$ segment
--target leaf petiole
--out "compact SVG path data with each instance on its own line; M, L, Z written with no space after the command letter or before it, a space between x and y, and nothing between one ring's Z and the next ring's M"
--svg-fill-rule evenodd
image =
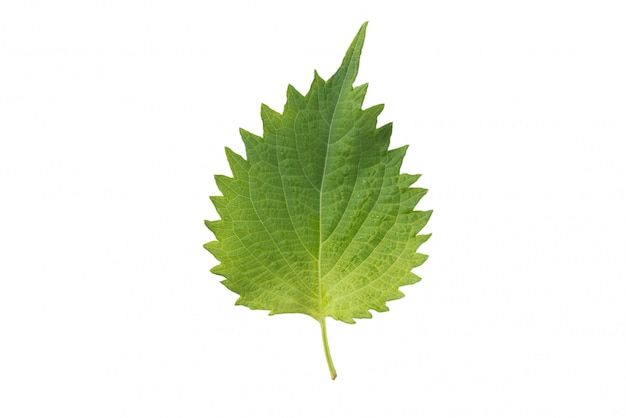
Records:
M324 348L325 355L328 365L332 380L336 380L337 375L332 359L330 352L327 335L326 324L326 320L323 316L320 321L322 332L322 336Z

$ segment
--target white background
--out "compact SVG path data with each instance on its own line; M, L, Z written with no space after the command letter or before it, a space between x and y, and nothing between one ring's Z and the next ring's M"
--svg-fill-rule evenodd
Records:
M626 4L621 1L429 1L395 2L349 1L233 1L228 6L212 1L73 1L0 1L0 416L5 417L499 417L626 417L626 53ZM281 111L288 82L305 93L316 68L325 79L333 73L360 25L370 20L358 82L370 82L366 105L386 103L380 122L394 121L393 147L410 144L403 171L424 174L418 184L431 190L418 207L435 211L425 231L434 235L421 249L431 257L417 272L424 281L403 289L408 297L389 303L390 311L354 325L329 322L329 337L339 377L331 382L325 363L318 324L303 315L274 316L233 305L236 298L208 271L216 262L201 246L212 238L202 220L217 218L207 196L218 194L212 175L228 172L222 147L243 151L238 127L261 133L259 110L261 101Z

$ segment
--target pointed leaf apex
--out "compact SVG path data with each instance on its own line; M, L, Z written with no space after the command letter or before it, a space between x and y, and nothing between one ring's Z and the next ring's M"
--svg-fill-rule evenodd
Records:
M342 86L347 84L350 86L355 82L358 71L360 58L365 39L366 31L368 22L364 22L348 49L343 59L341 66L331 78L332 79L336 79Z
M350 63L350 56L356 55L357 61L359 57L360 57L365 39L368 22L363 23L349 47L343 62L342 61L342 66Z

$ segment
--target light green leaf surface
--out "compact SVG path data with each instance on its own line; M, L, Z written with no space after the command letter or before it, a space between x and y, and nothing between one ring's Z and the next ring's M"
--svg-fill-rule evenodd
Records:
M253 309L268 310L270 314L301 313L311 316L321 323L324 346L332 377L336 376L328 347L325 318L329 317L352 324L356 318L371 318L370 310L387 311L386 302L403 297L398 288L421 280L410 271L424 262L428 257L415 251L430 235L417 235L430 217L431 211L413 211L426 190L410 187L420 176L399 173L407 147L388 150L392 124L376 127L383 105L361 109L368 85L354 86L367 24L364 24L350 46L340 67L326 82L316 72L309 92L304 96L290 85L287 90L287 101L282 114L262 104L263 137L241 130L246 152L246 159L227 148L226 153L233 177L216 176L216 182L223 196L211 197L221 220L205 222L217 240L204 245L221 263L210 271L226 278L222 283L240 296L236 303Z

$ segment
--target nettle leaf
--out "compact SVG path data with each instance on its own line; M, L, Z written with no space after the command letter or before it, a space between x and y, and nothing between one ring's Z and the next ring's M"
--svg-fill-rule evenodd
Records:
M381 312L389 310L385 302L403 297L398 287L415 283L421 279L410 271L424 262L428 256L415 252L431 235L417 235L431 215L431 211L414 211L415 206L427 190L410 187L420 176L399 173L407 147L388 150L393 125L375 126L384 105L361 109L367 88L366 84L354 88L367 22L356 35L336 73L325 82L316 72L309 92L304 96L290 85L287 90L287 101L282 114L262 104L263 137L241 130L246 152L246 159L226 147L226 155L234 176L215 175L217 185L223 196L211 197L221 220L205 222L217 240L204 245L221 263L210 271L226 278L221 283L240 296L236 303L254 309L269 310L270 315L284 313L301 313L311 316L321 324L325 352L332 378L337 377L329 352L326 328L326 316L351 324L357 318L371 318L371 310Z

